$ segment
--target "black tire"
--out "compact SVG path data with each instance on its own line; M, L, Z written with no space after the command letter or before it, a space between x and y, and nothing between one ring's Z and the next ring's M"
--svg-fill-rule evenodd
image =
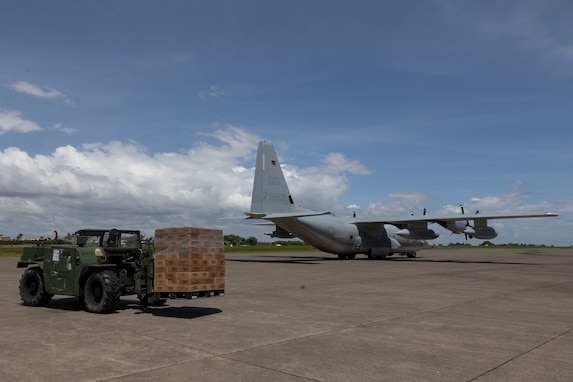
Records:
M106 271L95 272L90 275L84 285L84 301L86 310L93 313L109 313L115 310L115 309L119 303L120 293L120 282L116 273L111 270L104 270Z
M19 288L21 299L23 301L23 305L30 306L45 306L51 301L53 294L46 293L42 271L39 267L28 268L22 275Z

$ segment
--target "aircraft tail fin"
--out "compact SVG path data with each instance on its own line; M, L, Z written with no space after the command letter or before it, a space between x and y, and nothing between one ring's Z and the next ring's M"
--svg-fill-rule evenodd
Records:
M261 214L282 213L291 213L304 211L295 205L286 182L276 153L274 147L271 142L261 141L258 147L255 174L252 196L251 209L251 213Z

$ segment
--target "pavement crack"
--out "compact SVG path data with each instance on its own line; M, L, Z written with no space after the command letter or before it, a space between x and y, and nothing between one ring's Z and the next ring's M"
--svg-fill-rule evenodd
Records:
M465 382L471 382L475 381L484 376L500 368L521 357L528 354L541 347L573 331L573 327L569 327L568 329L560 333L533 347L519 354L480 374L471 379L470 379Z
M293 377L299 378L299 379L307 381L320 382L320 380L315 379L306 377L292 373L277 369L268 367L253 363L240 360L230 357L222 356L222 358L226 358L233 361L234 362L242 363L242 364L270 371Z

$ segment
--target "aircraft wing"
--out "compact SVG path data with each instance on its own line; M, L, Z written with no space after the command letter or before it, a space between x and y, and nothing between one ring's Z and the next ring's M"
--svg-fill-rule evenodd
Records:
M423 240L431 240L437 238L439 235L427 227L428 223L436 223L456 234L464 234L472 238L485 239L493 239L498 235L494 228L488 226L487 221L493 219L511 219L532 218L555 217L559 214L549 213L544 214L519 214L497 215L481 215L477 214L434 217L427 215L392 219L378 220L374 219L358 220L352 221L357 227L365 229L371 228L374 224L391 224L401 229L396 233L406 239Z
M461 221L481 219L505 219L528 218L556 217L560 215L553 213L546 213L544 214L518 214L496 215L485 215L475 214L469 215L439 216L435 217L427 215L421 216L414 216L398 218L384 219L383 220L377 219L356 220L353 224L364 224L377 223L399 225L408 224L417 222L434 223L456 221Z

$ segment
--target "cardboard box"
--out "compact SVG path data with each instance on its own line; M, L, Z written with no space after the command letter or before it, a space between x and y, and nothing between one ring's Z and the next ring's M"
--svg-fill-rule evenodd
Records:
M154 292L186 293L219 290L225 290L225 265L223 232L219 230L189 227L176 227L172 228L155 229L154 280Z

